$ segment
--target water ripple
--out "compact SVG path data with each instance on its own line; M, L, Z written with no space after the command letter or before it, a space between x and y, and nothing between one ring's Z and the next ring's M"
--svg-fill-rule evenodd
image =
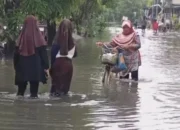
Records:
M142 58L142 65L139 72L140 79L137 83L130 80L120 80L114 77L109 85L103 85L101 81L103 73L103 67L101 66L99 57L100 51L93 43L102 38L88 39L83 39L78 45L79 57L75 59L74 74L71 90L68 96L64 96L59 98L55 98L49 97L49 84L44 87L41 84L39 99L35 100L29 99L28 89L24 99L17 98L15 93L17 88L13 86L14 72L11 58L7 60L1 59L0 74L1 85L0 90L0 129L5 130L60 130L58 129L67 130L178 130L180 127L180 99L179 95L180 89L180 71L179 62L180 54L179 34L174 32L170 32L166 34L153 35L152 30L147 30L145 37L141 37L142 47L140 50ZM115 29L111 26L111 30L114 35L120 31L120 29ZM109 39L109 33L103 35L103 39Z

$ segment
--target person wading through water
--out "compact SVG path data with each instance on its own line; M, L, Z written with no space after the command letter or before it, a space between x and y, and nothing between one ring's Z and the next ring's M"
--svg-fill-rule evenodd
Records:
M51 68L50 73L52 80L52 86L50 91L50 95L52 96L56 96L58 97L62 95L62 94L65 95L67 94L70 88L73 73L73 69L72 58L73 58L77 56L77 53L75 45L73 40L72 33L73 30L71 21L67 19L66 19L61 22L55 37L53 45L51 51Z
M143 37L145 34L147 22L146 24L146 17L144 16L141 22L142 26L141 24L142 34Z
M157 20L155 19L152 24L153 32L155 35L156 33L157 35L159 26Z
M48 59L46 48L46 43L39 29L37 24L37 20L34 16L30 15L25 19L24 24L16 44L16 46L14 54L14 59L15 79L15 83L18 87L17 97L18 96L24 96L28 81L30 84L30 97L35 98L39 97L38 96L38 92L39 82L47 83L46 82L49 70L47 69L49 68Z
M99 46L103 46L103 44L107 44L107 45L112 47L116 49L115 50L116 52L118 48L122 51L127 69L128 71L126 75L122 76L120 76L120 78L129 79L130 77L129 73L130 74L131 72L131 76L132 80L138 81L139 79L138 73L139 67L141 64L141 59L139 50L141 46L140 38L138 34L135 32L131 23L132 22L128 20L124 20L122 24L123 32L116 36L112 39L112 42L108 43L99 42L95 43Z

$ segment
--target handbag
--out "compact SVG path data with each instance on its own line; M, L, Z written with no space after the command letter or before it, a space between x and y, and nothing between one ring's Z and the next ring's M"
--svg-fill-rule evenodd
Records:
M118 57L117 53L106 53L102 55L101 62L104 64L108 64L113 65L117 64L117 61Z

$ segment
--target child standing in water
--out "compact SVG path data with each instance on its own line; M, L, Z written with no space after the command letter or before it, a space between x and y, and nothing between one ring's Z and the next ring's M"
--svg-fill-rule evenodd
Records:
M154 20L152 26L153 24L153 30L154 34L157 34L158 30L158 24L157 20Z

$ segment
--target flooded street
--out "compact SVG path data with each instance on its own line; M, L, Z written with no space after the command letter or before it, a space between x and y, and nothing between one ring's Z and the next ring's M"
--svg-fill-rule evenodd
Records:
M114 79L109 87L102 85L101 81L103 73L103 67L100 63L100 57L101 50L96 47L95 43L97 40L110 41L111 37L108 33L102 36L94 39L82 39L78 44L78 58L74 60L74 75L69 96L58 99L49 99L48 93L50 88L50 84L40 87L40 99L36 100L31 100L27 98L23 100L16 100L16 86L14 86L14 73L12 60L0 60L0 67L0 130L176 130L180 128L180 59L180 35L177 33L172 33L160 34L154 37L151 31L147 31L145 37L141 37L141 47L142 65L139 70L140 80L137 87L134 83L120 82ZM29 94L29 88L26 93Z

